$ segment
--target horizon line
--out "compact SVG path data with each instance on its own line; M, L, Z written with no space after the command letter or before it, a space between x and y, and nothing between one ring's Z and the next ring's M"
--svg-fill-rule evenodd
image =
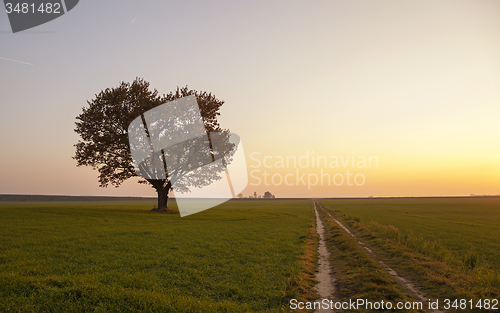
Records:
M469 195L441 195L409 196L347 196L325 197L294 197L256 198L252 198L246 197L242 198L234 197L227 200L294 200L317 199L387 199L430 198L475 198L496 197L500 197L500 194L492 195L481 195L471 194ZM144 196L118 196L96 195L68 195L46 194L0 194L0 202L9 202L8 200L12 202L17 202L23 199L15 199L16 198L21 198L25 197L30 198L34 198L38 197L43 198L67 198L71 201L71 198L92 199L100 199L117 200L121 199L140 200L156 200L158 197L150 196L152 197ZM191 199L218 199L216 198L198 198L180 197L178 198ZM168 200L175 200L177 197L169 197ZM28 199L24 199L25 202Z

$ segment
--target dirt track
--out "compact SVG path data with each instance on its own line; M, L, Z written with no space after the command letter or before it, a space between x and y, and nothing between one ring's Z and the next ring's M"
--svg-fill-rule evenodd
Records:
M322 222L316 208L316 204L314 201L314 207L316 218L316 229L319 236L318 257L318 272L315 278L320 282L314 288L317 290L320 297L320 300L325 299L331 299L334 293L333 278L331 275L331 268L329 262L330 253L327 248L325 238L325 230ZM332 310L328 309L318 309L314 312L333 312Z
M358 242L361 246L367 250L371 257L379 263L386 272L390 275L404 288L412 295L426 304L429 298L425 296L425 294L416 288L415 284L408 280L398 275L397 272L388 266L382 261L377 259L377 257L371 249L370 249L353 234L341 223L336 219L316 201L313 200L317 223L317 229L320 236L320 249L322 244L326 247L324 237L324 228L317 212L317 206L344 230ZM320 292L320 299L328 298L332 296L334 291L334 287L332 283L333 278L330 278L331 269L328 262L327 264L328 268L328 275L331 286L331 293L327 296L323 296ZM430 313L442 313L447 312L440 310L425 310ZM322 258L321 251L320 252L319 261L321 271ZM329 310L318 310L315 312L332 312ZM319 230L319 223L321 223L321 234ZM325 281L325 276L319 276ZM316 278L321 284L323 282L318 278ZM328 256L330 255L327 250ZM318 287L318 293L320 288Z

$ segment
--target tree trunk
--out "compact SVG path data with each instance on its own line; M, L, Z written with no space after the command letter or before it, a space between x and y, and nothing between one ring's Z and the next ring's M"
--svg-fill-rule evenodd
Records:
M168 193L168 191L157 189L158 197L158 211L162 211L167 209Z
M152 211L161 212L167 212L168 192L170 191L171 187L171 182L168 182L168 183L164 180L148 180L153 186L157 192L158 198L158 207L153 209Z

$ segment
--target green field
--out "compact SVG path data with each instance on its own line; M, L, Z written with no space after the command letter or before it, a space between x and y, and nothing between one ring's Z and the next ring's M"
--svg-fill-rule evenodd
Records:
M347 226L385 262L398 272L418 285L426 292L437 298L499 298L500 291L500 197L473 197L469 198L435 198L349 199L322 199L318 201Z
M311 200L235 200L197 214L182 218L174 214L161 214L149 212L156 201L18 202L0 202L0 312L268 312L289 311L290 298L311 299L317 246ZM498 297L500 288L499 272L500 264L500 198L409 198L405 199L323 199L318 201L374 251L377 256L430 295L439 298ZM410 295L388 276L357 242L330 220L325 225L339 300L366 297L376 299L411 299ZM320 212L325 222L329 218Z
M339 210L348 215L359 218L361 222L368 222L375 221L381 224L394 226L401 231L421 235L424 239L432 241L438 239L446 247L460 255L464 255L472 251L478 253L500 270L500 197L495 198L449 198L377 199L321 200L320 202L330 208Z
M297 280L302 267L300 262L313 222L310 200L280 201L230 201L218 207L184 218L171 214L157 214L148 212L155 202L54 202L0 203L0 312L6 312L255 312L280 311L287 308L289 298L298 296Z

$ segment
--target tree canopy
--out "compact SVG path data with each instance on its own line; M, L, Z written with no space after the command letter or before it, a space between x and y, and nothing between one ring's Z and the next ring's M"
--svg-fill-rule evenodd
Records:
M152 90L149 83L140 78L136 78L132 83L121 82L116 88L108 88L95 95L94 99L87 101L88 106L83 108L83 112L77 118L75 131L82 137L75 146L76 150L74 158L77 162L77 166L90 166L99 172L98 179L100 187L106 187L110 184L117 187L127 179L136 175L131 155L127 130L130 123L136 118L145 112L167 102L191 95L196 97L206 132L229 132L222 129L218 123L217 118L220 114L219 109L225 103L210 93L192 90L187 87L178 88L172 93L160 95L156 89ZM148 179L139 181L143 183L150 183L158 193L158 210L163 210L168 197L168 193L172 188L172 182L168 179Z

